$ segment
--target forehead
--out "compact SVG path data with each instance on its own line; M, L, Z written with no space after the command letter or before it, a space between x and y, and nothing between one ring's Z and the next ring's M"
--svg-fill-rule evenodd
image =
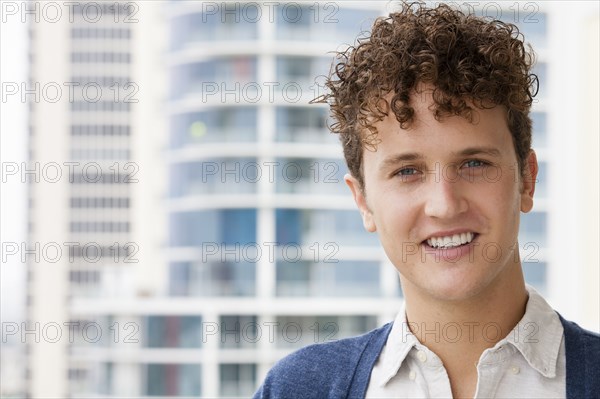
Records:
M411 95L410 104L414 111L413 119L406 129L402 128L391 111L383 120L376 123L378 143L375 151L364 150L363 154L365 163L379 163L391 156L403 153L417 153L422 154L424 158L444 158L449 156L463 153L470 148L478 147L492 149L496 149L500 156L516 156L512 143L512 137L509 130L506 109L500 105L485 109L477 108L471 103L473 117L471 121L461 116L443 116L437 121L435 117L432 90ZM392 95L388 95L385 99L390 100Z

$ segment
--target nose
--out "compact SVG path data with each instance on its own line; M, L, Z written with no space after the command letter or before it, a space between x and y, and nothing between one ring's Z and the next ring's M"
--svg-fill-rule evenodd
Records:
M467 211L468 207L468 202L464 195L463 187L456 181L451 181L443 178L439 181L431 180L428 185L428 191L426 194L425 213L428 217L443 219L452 219Z

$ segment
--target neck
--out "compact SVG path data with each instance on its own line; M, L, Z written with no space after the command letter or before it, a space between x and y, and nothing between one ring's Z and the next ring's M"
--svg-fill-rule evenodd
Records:
M418 340L439 356L444 363L448 363L455 359L468 360L470 364L476 363L484 350L491 347L508 335L524 315L528 296L524 282L520 264L517 263L509 266L503 275L474 295L458 300L449 301L431 296L402 279L402 283L406 299L406 316L411 330Z

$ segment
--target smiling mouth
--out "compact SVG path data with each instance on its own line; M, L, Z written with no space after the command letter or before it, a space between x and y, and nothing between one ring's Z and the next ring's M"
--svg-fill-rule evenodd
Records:
M479 233L471 232L456 234L451 236L439 237L432 237L423 241L421 244L430 249L436 250L445 249L457 248L469 245L471 243L479 236Z

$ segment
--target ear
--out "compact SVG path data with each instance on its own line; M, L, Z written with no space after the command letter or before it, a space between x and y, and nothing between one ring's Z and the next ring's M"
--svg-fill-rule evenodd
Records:
M537 181L538 167L537 158L534 150L531 150L529 156L528 156L524 165L523 177L521 195L521 211L525 213L529 212L533 207L533 198L535 190L535 186Z
M367 204L366 196L361 185L357 179L350 174L346 174L344 177L345 182L349 187L351 191L356 204L361 214L363 222L364 228L369 232L376 232L376 226L373 217L373 215Z

